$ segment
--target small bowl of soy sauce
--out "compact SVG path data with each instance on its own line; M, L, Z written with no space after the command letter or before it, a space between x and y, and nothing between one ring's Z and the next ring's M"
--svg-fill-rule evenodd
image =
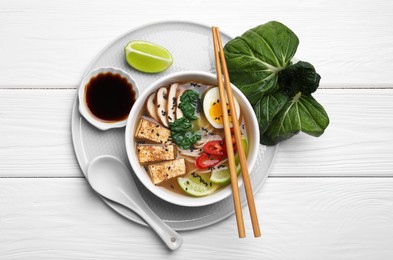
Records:
M126 125L129 113L134 104L139 93L135 80L126 72L118 68L110 67L105 67L91 71L82 81L78 92L79 106L79 110L83 117L91 124L101 130L107 130L113 128L123 127Z

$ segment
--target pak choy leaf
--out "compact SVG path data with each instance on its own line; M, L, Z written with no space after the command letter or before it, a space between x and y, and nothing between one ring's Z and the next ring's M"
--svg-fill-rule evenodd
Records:
M286 26L276 21L272 21L256 27L247 31L241 36L230 41L225 45L224 49L228 70L232 81L247 97L252 105L255 105L267 94L273 93L279 89L278 80L278 73L289 65L297 49L299 42L298 37Z
M313 65L307 62L300 61L295 64L290 65L286 68L278 73L278 82L281 88L288 96L293 97L300 91L303 95L310 95L317 90L321 77L316 71Z
M310 135L317 137L323 134L329 123L329 118L324 108L310 95L303 95L299 92L291 101L287 103L275 117L265 132L261 134L261 140L264 140L268 144L275 144L291 137L301 131Z
M282 91L278 91L269 95L265 95L257 104L253 106L259 125L259 130L261 134L265 132L268 127L271 123L273 119L281 110L287 103L291 99Z
M260 130L261 144L272 145L289 138L301 131L314 136L320 136L329 124L329 119L324 109L311 95L319 87L320 76L310 63L300 61L293 65L291 61L298 47L299 39L291 30L281 23L272 21L249 30L242 35L227 43L224 50L231 81L243 92L252 105L258 120Z

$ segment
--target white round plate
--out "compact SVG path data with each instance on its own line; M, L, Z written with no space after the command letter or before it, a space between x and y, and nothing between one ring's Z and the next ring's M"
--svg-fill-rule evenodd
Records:
M175 72L187 70L200 70L215 73L214 55L211 31L210 27L189 22L169 21L146 25L132 30L111 43L101 51L86 70L85 75L94 69L111 66L123 69L135 79L141 94L153 82L166 75ZM80 114L78 110L78 100L76 95L72 113L72 136L75 153L82 171L86 177L89 162L99 155L109 154L118 157L133 172L127 159L125 145L125 128L112 129L105 131L101 131L88 123ZM231 197L211 205L200 207L184 207L171 204L155 196L145 188L133 174L135 181L142 196L153 211L171 227L178 231L196 229L214 224L234 214L233 201ZM174 64L167 70L158 74L144 74L129 67L124 58L124 46L131 40L143 40L158 44L169 50L173 56ZM254 194L260 189L272 167L279 146L268 147L260 145L256 164L250 176ZM146 225L144 221L132 212L117 204L102 198L105 203L119 214L127 217L139 224ZM224 44L232 38L222 32L221 37ZM243 187L241 193L242 205L247 204Z

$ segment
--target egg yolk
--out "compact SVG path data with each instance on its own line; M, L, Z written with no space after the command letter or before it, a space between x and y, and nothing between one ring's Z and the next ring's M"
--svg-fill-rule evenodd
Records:
M217 100L217 102L212 103L211 107L210 105L209 114L210 118L217 124L223 124L223 118L221 106L220 101L221 100ZM230 111L228 103L227 105L228 113L230 122L232 122L230 115L231 114Z

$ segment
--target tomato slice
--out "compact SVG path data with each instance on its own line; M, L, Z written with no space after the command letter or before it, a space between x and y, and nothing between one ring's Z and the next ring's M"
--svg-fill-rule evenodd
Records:
M211 142L207 142L203 147L204 152L208 154L214 155L218 155L223 156L225 151L224 150L224 146L223 141L209 141Z
M218 164L223 158L223 156L207 154L208 153L204 153L197 157L195 163L197 168L201 169L205 169L210 168Z
M236 153L237 149L235 137L236 136L232 135L232 144L234 153ZM227 156L227 153L226 144L225 140L222 141L223 145L223 156ZM232 131L232 128L231 129Z

